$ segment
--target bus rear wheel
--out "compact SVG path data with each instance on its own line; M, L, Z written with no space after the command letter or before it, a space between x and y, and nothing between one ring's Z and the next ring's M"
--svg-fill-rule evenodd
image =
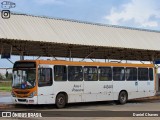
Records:
M65 94L61 93L59 93L56 98L56 107L60 109L60 108L64 108L66 104L66 98Z
M121 91L119 94L118 103L121 104L125 104L126 103L128 99L128 95L126 91Z

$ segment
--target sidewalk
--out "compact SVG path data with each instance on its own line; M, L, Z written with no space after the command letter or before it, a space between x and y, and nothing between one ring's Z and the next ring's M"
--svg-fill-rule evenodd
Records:
M11 97L11 93L10 92L6 92L0 91L0 109L5 109L14 107L12 104Z

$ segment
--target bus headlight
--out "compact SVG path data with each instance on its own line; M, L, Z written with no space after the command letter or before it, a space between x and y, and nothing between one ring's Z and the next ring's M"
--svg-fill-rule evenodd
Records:
M12 91L11 93L12 97L16 97L16 96Z
M35 91L31 93L29 97L29 98L33 98L36 93L36 91Z

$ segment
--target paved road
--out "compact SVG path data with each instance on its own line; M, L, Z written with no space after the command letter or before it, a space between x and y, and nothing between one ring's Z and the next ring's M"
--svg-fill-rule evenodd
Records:
M3 104L11 104L12 103L11 98L11 93L9 92L1 92L0 90L0 105Z
M12 104L11 97L9 96L5 97L0 97L0 104Z

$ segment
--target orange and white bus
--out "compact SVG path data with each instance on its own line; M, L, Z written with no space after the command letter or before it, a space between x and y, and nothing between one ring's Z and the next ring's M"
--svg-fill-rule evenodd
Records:
M59 108L63 108L68 103L86 102L114 100L121 104L125 104L128 99L140 98L142 97L155 96L155 72L153 64L140 64L118 63L112 63L90 62L81 62L61 61L55 60L57 61L45 60L24 60L15 62L13 69L12 95L12 99L15 104L55 104Z

